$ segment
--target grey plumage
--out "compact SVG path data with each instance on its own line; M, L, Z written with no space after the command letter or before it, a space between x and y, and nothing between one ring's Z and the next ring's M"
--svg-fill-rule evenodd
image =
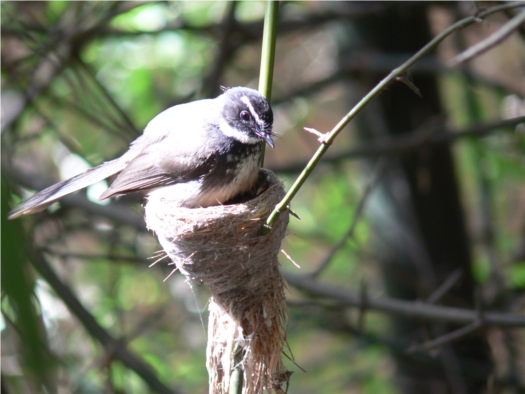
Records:
M116 173L122 169L118 158L117 159L103 164L84 173L59 183L53 185L35 194L30 198L19 205L8 214L8 219L14 219L26 214L32 214L43 210L59 199L67 195L104 179Z
M149 122L142 135L131 144L129 150L120 158L104 163L77 176L54 185L35 194L10 212L7 218L11 219L43 210L62 197L113 175L119 174L105 193L100 196L100 200L136 191L145 190L149 192L149 198L169 198L179 202L180 206L191 207L221 204L241 193L248 191L256 182L262 142L266 141L273 147L272 134L273 113L267 101L255 90L240 87L226 90L224 94L214 99L202 100L172 107L161 113Z

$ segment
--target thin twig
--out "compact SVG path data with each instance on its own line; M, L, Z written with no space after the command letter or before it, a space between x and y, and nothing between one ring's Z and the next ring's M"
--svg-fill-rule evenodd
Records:
M499 44L511 35L518 28L525 23L525 10L523 10L512 19L506 23L497 31L485 39L474 45L447 62L447 66L453 67L472 59L480 55Z
M479 329L482 325L480 321L475 321L470 324L461 328L419 345L415 345L411 347L404 352L407 354L413 354L419 352L426 351L451 342L461 338Z
M60 34L46 35L47 41L42 42L38 41L30 34L32 27L22 24L23 29L15 29L15 35L18 39L23 38L33 43L33 47L29 48L37 58L37 64L31 70L28 76L30 81L24 95L24 103L18 107L16 111L7 120L2 122L1 129L2 131L12 125L24 111L26 107L30 104L41 94L46 92L54 78L63 72L71 61L70 57L65 58L64 53L70 54L73 44L73 39L85 34L87 30L82 30L88 19L84 17L79 17L72 23L67 31L63 31L63 27L60 27ZM109 12L102 17L97 23L103 25L111 18L120 12L117 9L119 4L115 3L109 5ZM45 79L38 81L35 75L41 76L42 72L36 72L50 66L51 72L47 71ZM58 33L57 24L42 31L48 32L54 29ZM1 32L4 33L4 25ZM135 7L139 3L135 3Z
M100 259L111 260L109 261L119 262L140 263L144 264L145 262L144 258L133 256L114 255L102 254L94 254L74 253L70 252L66 253L61 253L53 250L47 247L43 247L39 249L43 252L62 259L71 259L71 258L83 260Z
M373 99L382 91L399 77L406 73L408 69L432 51L442 41L447 37L456 31L476 22L477 18L482 18L501 11L522 6L522 2L515 2L489 8L481 12L475 16L468 17L456 23L448 28L433 39L407 61L393 71L377 85L346 115L338 123L328 134L326 139L326 143L321 144L316 152L289 190L281 202L277 204L275 208L268 218L266 230L274 224L280 213L284 211L316 166L329 147L338 135L355 116Z
M452 272L452 274L427 298L426 302L429 304L434 304L442 298L457 282L461 278L462 274L461 269L459 268Z
M469 324L481 320L476 310L434 305L418 301L411 301L382 297L374 299L367 297L367 309L403 316L415 319L463 324ZM362 307L362 300L359 293L331 284L324 284L306 275L294 275L283 273L288 284L313 296L333 301L342 306ZM525 327L525 315L495 312L482 312L483 324L489 326L512 327Z
M281 249L281 251L289 261L291 261L294 266L299 269L301 268L299 264L293 260L291 256L283 249Z
M384 172L386 161L381 159L377 164L371 177L364 190L354 214L350 225L347 231L336 244L333 245L315 271L310 274L313 277L318 277L321 273L330 263L335 255L347 242L353 235L364 210L365 205L371 192Z
M203 85L205 86L206 94L211 97L217 95L220 91L219 81L225 64L231 59L236 49L238 49L242 42L233 40L230 37L236 26L235 12L238 2L232 1L228 6L223 17L223 19L220 25L220 31L217 35L217 40L219 44L211 70L205 78Z
M130 118L125 112L118 104L112 96L108 91L106 87L98 80L95 74L91 68L84 62L80 58L76 58L76 62L81 68L85 70L87 74L100 91L110 104L117 112L125 123L129 130L136 136L141 134L134 124Z
M82 72L81 68L73 64L69 69L74 77L70 77L67 72L63 73L63 78L70 87L73 96L63 100L65 108L71 107L94 123L99 124L102 129L112 133L125 141L127 146L134 137L130 138L129 133L126 133L126 127L115 111L111 111L111 102L108 106L104 99L96 95L97 86L93 87L93 84L88 81L93 79L87 75L86 71ZM88 91L90 98L86 105L80 105L85 102L85 98Z
M119 360L130 369L140 376L149 387L156 392L162 394L174 394L182 392L174 388L169 388L161 382L151 370L151 367L146 364L139 356L133 353L120 341L115 338L104 329L81 303L67 285L62 282L52 268L41 254L33 250L31 262L34 267L66 305L71 313L79 320L92 337L98 340L106 350L112 353L115 358Z
M357 329L359 333L363 333L364 331L365 320L366 312L368 308L368 287L367 282L363 279L360 284L359 299L360 297L359 313L357 321Z
M112 119L106 115L102 116L91 113L85 108L78 104L78 100L69 98L69 99L57 96L50 92L47 96L56 103L58 107L62 107L71 110L91 123L107 132L112 134L129 144L130 140L129 135L122 133L121 127ZM48 111L51 112L52 108L49 108ZM108 122L108 117L110 121Z
M450 129L438 128L434 130L423 130L419 132L403 133L403 136L388 138L390 139L381 138L371 142L365 143L341 153L335 154L322 160L323 163L329 163L352 159L376 157L386 155L395 155L415 149L424 145L428 145L436 143L451 143L463 138L474 137L482 137L487 135L497 129L509 129L525 122L525 116L521 116L515 118L499 120L489 123L474 124L466 128L460 129ZM279 172L297 172L304 168L304 163L299 163L280 167L273 167L272 170Z

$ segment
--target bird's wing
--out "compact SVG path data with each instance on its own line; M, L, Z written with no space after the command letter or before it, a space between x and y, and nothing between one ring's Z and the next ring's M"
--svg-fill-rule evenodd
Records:
M127 193L180 183L195 180L209 171L213 161L212 157L184 157L169 156L153 149L148 149L131 161L119 174L108 189L100 196L100 200Z
M204 134L206 123L203 115L210 114L213 110L213 100L200 100L202 101L180 105L167 109L150 121L143 134L132 143L128 151L121 157L89 170L82 174L51 186L35 194L30 198L19 205L8 214L8 219L14 219L25 214L29 214L44 210L51 204L66 195L120 172L116 180L111 186L99 199L104 199L115 195L138 190L143 190L169 184L181 182L198 177L199 171L204 171L202 166L208 159L208 155L203 153L202 142L206 140ZM200 162L195 156L203 158Z
M212 111L211 100L203 100L195 107L196 102L173 107L159 114L148 124L142 137L135 142L130 150L141 152L131 158L107 191L98 198L102 200L117 195L195 180L210 170L214 160L214 151L210 149L212 136L209 131L209 125L201 111L208 113Z
M55 184L41 191L36 193L28 199L9 212L8 219L14 219L26 214L32 214L43 210L56 201L64 196L74 192L106 178L120 171L126 163L118 159L102 164L70 179Z

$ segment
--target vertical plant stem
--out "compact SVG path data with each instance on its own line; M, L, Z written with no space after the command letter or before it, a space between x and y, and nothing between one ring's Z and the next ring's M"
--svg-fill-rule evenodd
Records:
M264 26L262 44L261 61L259 83L259 91L270 103L271 97L275 53L277 29L278 11L279 2L270 0L267 1L264 22ZM243 371L242 364L243 352L240 348L235 357L236 368L232 371L230 382L230 394L241 394L243 385ZM261 168L264 163L265 146L264 142L262 146L261 163Z
M259 91L270 103L271 97L275 52L277 30L278 12L279 2L271 0L267 2L266 7L264 22L263 38L262 43L261 61L259 83ZM262 145L261 164L261 168L264 163L265 144Z
M230 382L229 393L234 394L241 394L243 385L243 369L242 364L243 354L243 350L239 348L236 352L234 359L234 364L235 366L231 374Z

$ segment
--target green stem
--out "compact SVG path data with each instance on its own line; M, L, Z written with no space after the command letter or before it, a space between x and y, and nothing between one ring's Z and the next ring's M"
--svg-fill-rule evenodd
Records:
M278 203L266 222L267 226L263 232L267 233L278 217L280 213L286 210L291 201L314 169L328 148L333 142L337 136L350 121L374 98L384 89L398 78L402 77L410 67L420 60L429 53L442 41L451 34L469 25L480 21L481 18L488 16L494 13L510 9L524 6L524 2L515 2L489 8L475 15L463 19L443 31L403 64L395 69L374 88L355 106L349 111L330 132L325 135L323 142L290 189L281 202Z
M272 84L274 64L276 39L277 33L278 8L279 4L278 1L269 0L266 5L262 45L259 85L258 91L270 102L271 98ZM242 349L238 349L235 358L236 368L231 372L231 377L229 390L230 394L241 394L243 385L243 376L242 361L243 353ZM261 167L263 166L264 162L265 144L262 144Z
M274 66L275 50L277 30L278 12L279 2L271 0L267 2L264 21L264 26L262 44L261 60L259 84L259 91L269 102L271 99L272 83ZM265 144L262 145L261 164L261 168L264 163Z
M229 390L229 394L241 394L243 386L243 365L242 367L243 352L242 348L236 346L236 352L234 358L234 363L235 367L231 374Z

